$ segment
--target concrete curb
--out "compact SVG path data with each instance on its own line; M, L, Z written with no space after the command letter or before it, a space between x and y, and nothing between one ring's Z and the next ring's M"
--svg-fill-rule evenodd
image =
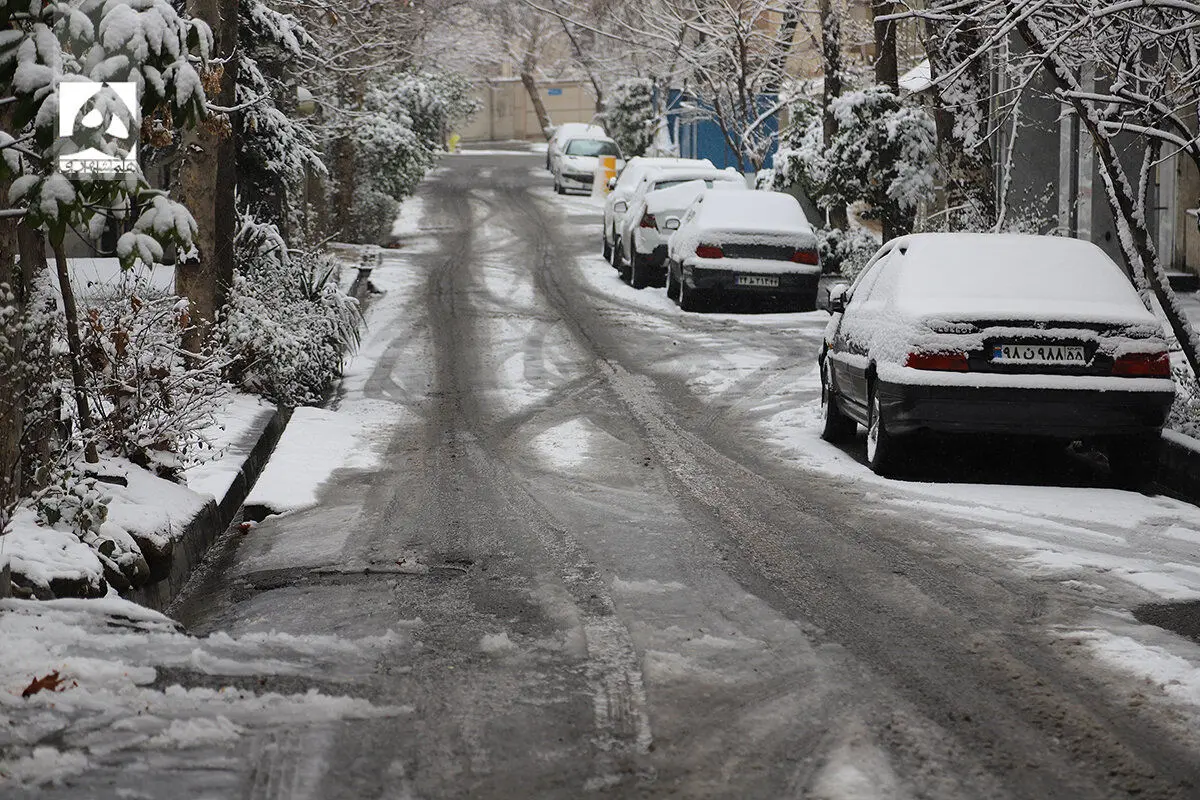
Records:
M1200 505L1200 440L1167 429L1163 434L1163 444L1159 462L1159 473L1156 481L1170 494L1193 504Z
M159 611L165 609L176 596L217 537L228 528L268 461L291 416L291 409L279 407L262 431L257 442L245 459L236 477L223 497L210 501L187 523L172 552L170 573L167 577L151 585L134 588L123 596L128 599Z

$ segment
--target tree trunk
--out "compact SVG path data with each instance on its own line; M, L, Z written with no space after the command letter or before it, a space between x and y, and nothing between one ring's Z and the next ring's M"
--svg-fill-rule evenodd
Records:
M832 101L842 94L842 74L840 40L840 19L838 13L831 0L820 0L819 10L822 30L822 56L824 77L822 102L823 110L823 143L827 149L837 133L838 125L832 111ZM846 206L837 204L828 211L830 227L845 230L848 226L848 216Z
M89 435L94 428L87 393L77 309L69 273L63 240L66 231L53 231L51 240L62 299L72 376L74 398L80 427L85 437L85 458L88 463L95 463L99 461L95 442Z
M552 124L536 82L535 73L537 62L535 54L531 48L526 54L521 65L520 78L531 100L543 134L549 140L549 130Z
M336 234L348 242L358 238L353 218L357 186L355 142L350 135L344 133L333 142L333 160L331 172L336 187L333 198ZM362 108L363 97L362 78L356 74L351 74L339 81L339 101L344 108L358 110Z
M1194 375L1200 376L1200 340L1181 308L1160 261L1140 208L1140 203L1108 134L1103 130L1095 103L1076 96L1083 88L1059 55L1047 48L1040 32L1031 21L1023 17L1016 28L1032 53L1043 57L1043 62L1060 88L1072 92L1069 101L1091 135L1109 203L1119 229L1119 241L1131 274L1140 271L1157 298L1173 334L1180 344Z
M233 279L234 263L236 156L232 132L235 122L218 113L211 113L199 126L184 133L178 177L178 197L195 217L198 229L192 252L181 256L176 265L176 294L189 299L192 325L183 335L183 347L192 352L200 352L204 347ZM234 107L237 70L238 0L186 0L186 10L193 17L206 20L214 35L213 69L224 71L218 78L214 72L208 88L210 102L227 107Z
M990 118L990 81L983 58L962 65L982 44L981 31L966 24L931 22L927 47L933 77L958 69L958 76L946 86L938 86L935 117L939 160L946 172L945 185L946 225L951 230L991 227L997 219L996 193L993 185L994 163L988 139ZM931 3L930 10L936 13L939 3ZM949 89L953 92L954 101L949 100Z
M892 20L879 20L878 17L894 14L896 4L888 0L873 0L872 8L875 48L875 59L874 70L876 83L888 86L894 94L899 95L897 42L896 37L896 22Z

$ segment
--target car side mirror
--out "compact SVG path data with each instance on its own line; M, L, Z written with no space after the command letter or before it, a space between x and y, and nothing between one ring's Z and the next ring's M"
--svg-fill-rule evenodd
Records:
M625 213L629 205L624 201L617 201L614 205L614 211L617 213Z
M829 289L829 296L828 309L831 314L840 313L844 312L848 301L849 289L848 285L844 283L837 283Z
M673 217L668 217L664 223L664 228L667 230L674 231L679 229L680 225L680 219Z
M614 189L616 185L617 181L616 177L608 178L607 187L610 191Z

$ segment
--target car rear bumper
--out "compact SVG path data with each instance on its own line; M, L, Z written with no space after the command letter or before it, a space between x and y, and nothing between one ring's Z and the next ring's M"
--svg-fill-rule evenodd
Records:
M883 421L889 432L900 434L923 430L945 433L983 433L1042 436L1071 439L1148 434L1161 430L1174 399L1173 392L1121 391L1086 389L1080 390L978 386L913 385L880 381L877 386Z
M812 295L815 299L820 273L767 273L774 277L779 277L779 286L754 286L738 285L737 277L750 273L707 269L701 270L684 270L683 280L689 288L702 292L711 291L725 293L763 294L778 295Z

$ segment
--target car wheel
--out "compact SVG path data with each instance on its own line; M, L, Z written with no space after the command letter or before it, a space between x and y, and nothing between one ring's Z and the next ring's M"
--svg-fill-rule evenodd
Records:
M822 361L821 372L821 379L822 391L821 395L823 424L821 438L831 443L838 443L843 442L853 437L857 430L857 422L843 414L838 406L833 391L832 376L828 356Z
M896 444L891 434L887 431L885 422L882 418L880 402L873 386L870 392L870 411L867 435L866 453L867 461L873 472L884 477L894 474L894 469L896 457Z
M668 264L668 272L666 292L668 299L675 300L679 299L680 289L680 283L675 279L674 274Z
M681 281L679 291L679 299L680 307L683 311L692 312L699 312L703 310L703 299L697 290L689 288L686 283Z
M620 238L614 235L613 243L611 247L611 252L610 263L614 268L619 270L620 266L622 249L622 244Z
M1118 487L1132 491L1147 492L1158 478L1158 467L1161 448L1161 435L1124 437L1111 440L1106 447L1106 451L1113 480Z
M639 290L649 286L649 282L648 269L644 258L639 255L636 250L632 250L631 253L629 273L630 277L629 279L632 287Z
M604 259L610 263L612 258L612 247L609 243L607 237L602 236L602 254Z

